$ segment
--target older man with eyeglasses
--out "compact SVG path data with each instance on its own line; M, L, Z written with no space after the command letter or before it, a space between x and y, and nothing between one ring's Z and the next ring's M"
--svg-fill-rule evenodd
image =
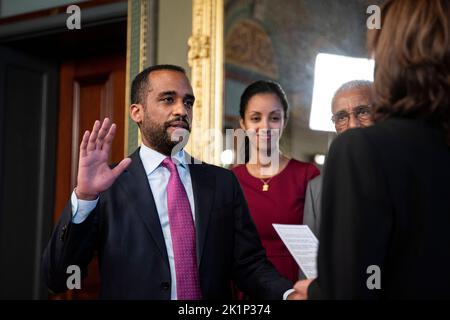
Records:
M345 83L336 91L332 100L332 120L335 126L336 132L339 134L351 128L366 127L373 124L371 109L372 99L372 82L365 80L355 80ZM307 187L305 202L303 223L309 226L309 227L318 238L320 233L320 209L322 182L322 175L320 175L310 181Z
M343 132L347 129L359 127L366 127L372 125L373 123L371 115L372 86L372 82L364 80L355 80L343 84L336 92L332 101L332 114L333 112L332 120L335 125L336 130L338 134Z

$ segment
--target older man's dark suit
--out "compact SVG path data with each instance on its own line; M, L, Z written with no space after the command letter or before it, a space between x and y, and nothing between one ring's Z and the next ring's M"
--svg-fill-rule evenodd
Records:
M71 203L68 204L62 214L44 254L42 263L44 276L49 288L56 292L66 291L67 265L79 265L84 273L87 265L93 256L94 250L98 250L101 279L101 298L112 299L170 299L171 278L167 253L158 214L149 184L137 150L131 157L133 161L130 166L100 198L97 206L84 222L78 225L71 223ZM245 199L235 176L229 170L206 164L189 164L194 194L197 253L202 294L205 299L224 299L231 297L230 288L231 279L235 281L241 289L257 299L282 299L283 293L292 287L291 283L279 275L268 261L250 216Z

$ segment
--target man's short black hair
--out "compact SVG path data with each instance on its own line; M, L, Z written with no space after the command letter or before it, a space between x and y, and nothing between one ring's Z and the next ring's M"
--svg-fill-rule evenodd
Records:
M186 74L185 70L181 66L166 64L158 65L151 66L146 68L137 75L134 79L132 83L130 96L132 104L143 104L145 101L146 94L149 82L149 75L152 71L163 70L171 70L180 72Z

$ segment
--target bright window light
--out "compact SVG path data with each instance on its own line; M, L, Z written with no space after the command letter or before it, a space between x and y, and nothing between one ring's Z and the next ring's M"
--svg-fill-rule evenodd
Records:
M319 165L324 165L325 161L325 155L321 154L316 154L314 157L314 162Z
M331 108L331 101L336 90L344 83L353 80L368 80L373 81L374 61L368 59L329 54L319 53L316 58L312 104L309 125L312 130L327 131L335 132L334 126L331 120L332 115Z
M227 165L232 164L234 159L234 154L233 150L226 149L228 150L224 150L221 154L220 157L222 164Z

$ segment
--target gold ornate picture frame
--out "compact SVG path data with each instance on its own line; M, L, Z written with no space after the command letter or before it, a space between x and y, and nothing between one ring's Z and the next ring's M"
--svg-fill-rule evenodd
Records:
M196 99L194 107L194 117L191 136L187 149L193 156L206 162L218 165L220 164L220 155L222 151L223 119L223 82L224 70L223 26L224 0L193 0L193 20L192 35L189 40L189 47L188 60L192 70L191 80Z

